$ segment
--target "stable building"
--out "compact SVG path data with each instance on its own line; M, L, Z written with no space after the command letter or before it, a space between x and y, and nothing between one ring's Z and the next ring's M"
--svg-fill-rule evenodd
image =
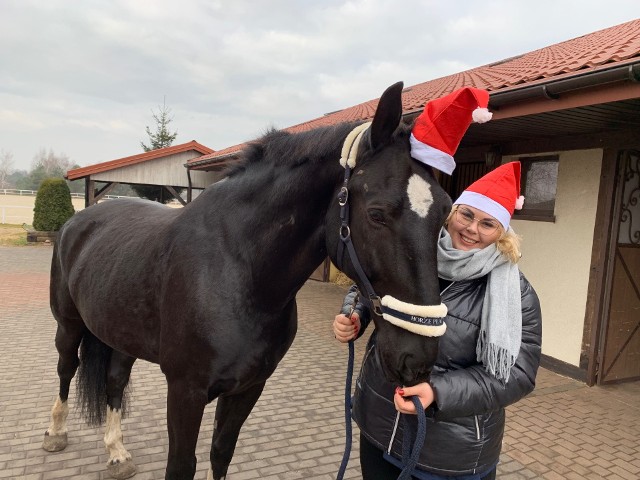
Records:
M489 109L495 114L489 123L470 126L456 154L457 167L451 177L441 175L442 183L454 199L467 185L502 163L519 160L523 167L522 183L526 207L515 215L512 226L524 239L520 267L539 293L543 315L543 365L592 385L640 379L640 159L640 23L639 19L494 63L405 88L403 95L404 116L409 123L421 112L426 102L468 85L490 91ZM284 129L293 133L345 121L371 120L378 100L373 100ZM187 161L186 166L191 175L201 171L214 175L222 167L238 160L243 147L239 145ZM327 263L317 271L325 279L331 275Z

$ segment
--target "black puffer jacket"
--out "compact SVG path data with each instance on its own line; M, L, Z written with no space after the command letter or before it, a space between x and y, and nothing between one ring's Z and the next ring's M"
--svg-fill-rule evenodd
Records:
M447 329L439 344L439 354L429 382L435 393L436 403L427 409L427 432L424 446L418 464L418 468L440 475L460 475L482 473L498 463L505 426L505 407L518 401L534 389L541 351L541 313L538 297L524 276L520 274L522 305L522 341L518 358L510 373L509 381L505 384L493 377L476 359L476 345L480 328L481 311L487 278L452 283L443 293L442 302L449 308L446 319ZM360 374L357 380L353 409L353 417L368 440L397 459L402 457L402 422L398 422L397 431L393 436L397 413L392 400L395 386L384 379L376 347L376 332L374 331L368 344ZM357 310L360 314L363 330L369 322L368 312L359 304ZM352 289L345 299L343 313L347 313L356 293ZM411 415L410 421L415 429L416 417Z

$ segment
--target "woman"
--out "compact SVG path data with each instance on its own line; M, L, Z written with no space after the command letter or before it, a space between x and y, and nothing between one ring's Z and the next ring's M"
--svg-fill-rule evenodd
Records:
M520 163L512 162L495 169L467 188L456 202L441 232L438 248L438 264L442 301L447 306L446 333L440 338L438 358L428 382L408 387L392 385L384 378L376 348L376 331L371 335L355 391L353 416L360 428L360 460L364 479L396 479L401 471L402 431L397 425L398 414L416 414L411 396L418 395L427 415L426 439L413 477L420 479L439 479L452 477L465 480L494 479L504 434L505 407L518 401L534 389L541 348L541 314L537 294L515 265L520 257L519 239L508 225L514 210L521 207L523 198L519 197ZM336 339L346 343L360 336L370 321L369 312L359 303L351 317L347 316L356 294L354 287L346 297L342 314L336 316L333 326Z

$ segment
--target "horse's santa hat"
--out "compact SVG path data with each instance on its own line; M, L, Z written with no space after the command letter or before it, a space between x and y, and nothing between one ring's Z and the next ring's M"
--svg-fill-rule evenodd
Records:
M423 112L415 121L410 139L412 157L419 161L451 175L456 166L453 156L464 134L472 122L484 123L490 120L493 114L487 110L489 97L488 91L470 87L464 87L443 97L432 100L426 104Z

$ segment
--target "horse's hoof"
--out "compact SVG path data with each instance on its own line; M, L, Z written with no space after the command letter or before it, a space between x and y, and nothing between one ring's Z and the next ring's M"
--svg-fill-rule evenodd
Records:
M65 449L68 444L68 439L66 433L58 435L51 435L46 431L43 442L43 449L49 452L57 452Z
M135 465L131 459L128 459L123 462L111 463L107 463L107 470L110 476L118 480L121 480L129 478L135 475L137 470Z

